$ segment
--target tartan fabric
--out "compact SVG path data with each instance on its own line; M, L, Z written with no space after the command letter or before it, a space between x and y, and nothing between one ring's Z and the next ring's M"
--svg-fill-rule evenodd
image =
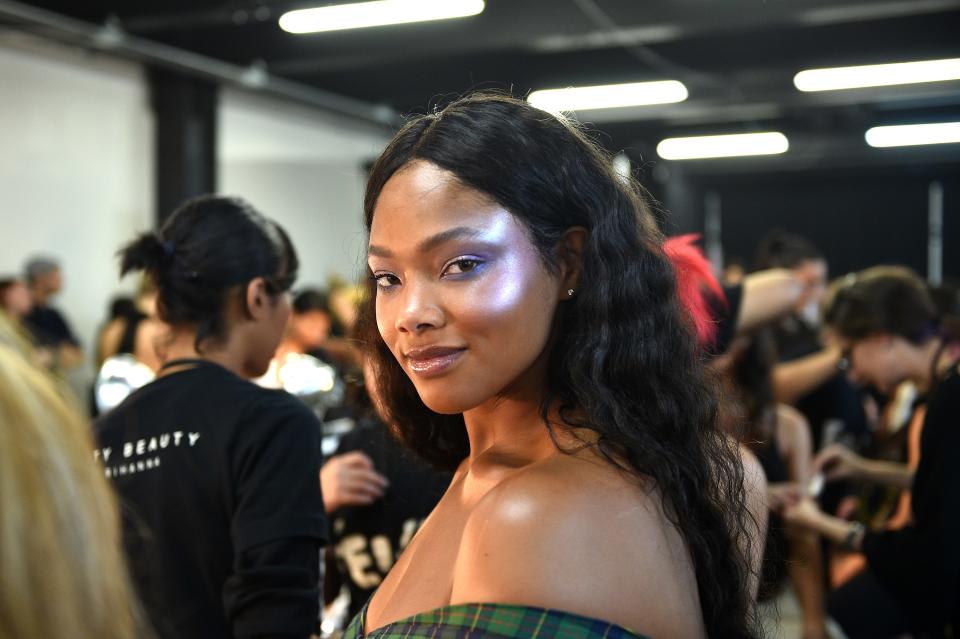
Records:
M540 639L645 639L641 635L605 621L565 612L525 606L500 604L462 604L417 614L382 627L366 635L364 625L366 607L356 616L344 632L343 639L466 639L499 637L513 639L525 638Z

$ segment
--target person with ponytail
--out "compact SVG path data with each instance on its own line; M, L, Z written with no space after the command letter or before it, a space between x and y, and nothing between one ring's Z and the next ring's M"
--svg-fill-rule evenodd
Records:
M609 160L574 124L506 96L479 94L456 101L439 112L413 119L397 133L372 168L365 198L370 283L359 326L383 399L384 415L401 442L435 465L455 473L448 489L367 605L348 628L344 637L428 636L729 638L754 636L749 569L739 540L752 533L745 504L744 473L736 445L719 430L715 396L696 343L695 326L678 301L676 278L641 187L615 174Z
M97 422L98 456L124 504L125 543L137 589L161 639L216 639L264 637L306 639L316 632L319 608L319 556L327 532L319 483L320 423L306 406L283 391L265 390L248 381L265 373L291 313L287 293L296 277L299 260L285 231L241 199L207 196L188 201L172 213L159 231L143 234L120 251L122 274L142 270L156 285L158 318L169 326L169 335L160 348L164 361L156 380L138 390Z

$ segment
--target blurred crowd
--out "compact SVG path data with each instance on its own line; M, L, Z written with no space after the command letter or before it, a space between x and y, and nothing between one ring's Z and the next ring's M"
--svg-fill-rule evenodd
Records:
M826 257L806 238L777 230L760 243L749 268L739 258L716 277L691 238L673 238L666 243L697 325L700 341L720 384L722 423L740 443L745 465L761 467L766 486L762 551L757 553L757 599L770 636L780 636L783 617L793 608L802 637L941 636L956 600L957 493L960 335L960 289L951 281L932 288L905 267L879 266L855 273L831 275ZM102 468L91 463L94 443L87 416L100 416L100 425L129 395L184 359L174 358L177 343L166 320L174 309L158 307L158 288L168 284L145 274L135 296L114 298L93 344L81 344L55 300L64 280L55 257L30 258L20 274L0 279L0 429L2 516L3 604L44 613L18 615L0 635L14 637L61 636L49 628L64 624L81 637L147 636L150 616L136 602L121 560L119 514ZM293 288L276 349L256 384L294 396L315 416L324 458L320 472L325 530L310 532L325 549L323 633L334 634L361 609L443 493L451 475L431 469L401 449L378 406L376 378L353 339L364 288L336 278L325 286ZM77 398L63 385L61 377L91 356L100 375L86 396ZM102 437L95 445L107 473L138 472L137 467L115 466ZM16 527L29 527L30 534L18 537ZM55 562L58 570L37 569Z

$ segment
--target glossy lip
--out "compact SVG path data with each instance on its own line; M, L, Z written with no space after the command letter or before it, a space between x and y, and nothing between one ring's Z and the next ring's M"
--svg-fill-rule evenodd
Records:
M466 350L466 348L435 346L413 349L404 353L410 370L420 376L428 377L442 374L457 362Z

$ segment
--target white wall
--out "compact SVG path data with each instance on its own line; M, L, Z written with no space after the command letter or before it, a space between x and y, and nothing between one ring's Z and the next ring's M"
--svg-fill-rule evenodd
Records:
M324 285L330 275L336 274L348 279L356 278L364 254L365 242L362 221L362 198L365 179L363 163L374 158L388 141L389 132L274 99L227 89L221 96L220 125L218 133L219 181L218 192L243 196L266 215L278 221L288 231L299 253L301 264L298 286Z
M149 227L152 215L152 123L145 80L139 66L62 47L6 39L0 41L0 274L20 274L25 258L36 253L49 254L61 259L66 288L54 304L64 312L89 353L96 327L104 318L109 297L118 287L115 251L136 232Z
M133 281L118 283L115 253L124 242L153 225L153 124L146 76L139 65L21 36L0 34L0 276L20 273L25 260L36 252L56 256L62 263L67 288L55 303L65 314L90 353L96 329L104 319L109 298L122 290L132 291ZM391 132L299 105L228 88L221 93L218 134L219 192L241 195L287 228L301 254L301 284L323 284L331 273L352 278L364 249L361 219L363 163L378 154Z

